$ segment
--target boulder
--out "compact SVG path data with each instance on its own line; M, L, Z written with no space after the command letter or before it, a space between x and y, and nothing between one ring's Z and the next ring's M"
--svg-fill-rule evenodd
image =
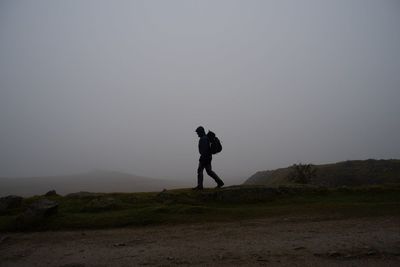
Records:
M56 213L57 213L59 204L57 202L46 199L41 199L39 200L34 202L21 214L16 218L16 223L18 228L25 228L31 226L33 226L40 222L47 217L48 217Z
M19 196L11 195L8 196L0 198L0 213L7 211L11 209L19 208L21 206L23 198Z
M46 217L56 213L58 209L58 205L59 205L57 202L46 199L41 199L33 203L27 208L35 212L35 214L40 215Z

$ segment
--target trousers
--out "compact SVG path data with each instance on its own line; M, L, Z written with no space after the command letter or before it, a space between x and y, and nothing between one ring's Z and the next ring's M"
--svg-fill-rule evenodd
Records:
M218 176L212 169L211 160L207 161L199 161L198 170L197 169L198 179L198 187L203 187L203 172L205 168L207 174L214 179L215 182L219 185L223 184L223 182Z

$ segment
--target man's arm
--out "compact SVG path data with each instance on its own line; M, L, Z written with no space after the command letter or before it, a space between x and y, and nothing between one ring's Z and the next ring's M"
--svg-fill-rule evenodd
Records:
M207 138L200 138L199 143L199 153L203 156L208 156L210 155L210 151L209 142Z

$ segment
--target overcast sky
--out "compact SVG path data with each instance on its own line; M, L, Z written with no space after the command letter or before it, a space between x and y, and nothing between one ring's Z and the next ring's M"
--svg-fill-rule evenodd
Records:
M336 0L244 1L96 1L29 1L1 0L0 5L0 176L34 176L67 174L98 169L123 171L143 176L188 179L195 181L198 157L196 127L201 125L216 132L224 144L222 153L214 157L213 168L225 181L246 178L257 171L282 167L296 163L325 163L353 159L382 158L400 158L400 1Z

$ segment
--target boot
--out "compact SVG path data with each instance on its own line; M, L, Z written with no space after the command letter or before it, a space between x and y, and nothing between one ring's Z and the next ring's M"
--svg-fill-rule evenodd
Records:
M199 191L205 189L201 186L197 186L197 187L192 188L192 190Z
M215 187L216 189L221 188L225 185L224 184L221 180L220 184L219 182L218 185Z

